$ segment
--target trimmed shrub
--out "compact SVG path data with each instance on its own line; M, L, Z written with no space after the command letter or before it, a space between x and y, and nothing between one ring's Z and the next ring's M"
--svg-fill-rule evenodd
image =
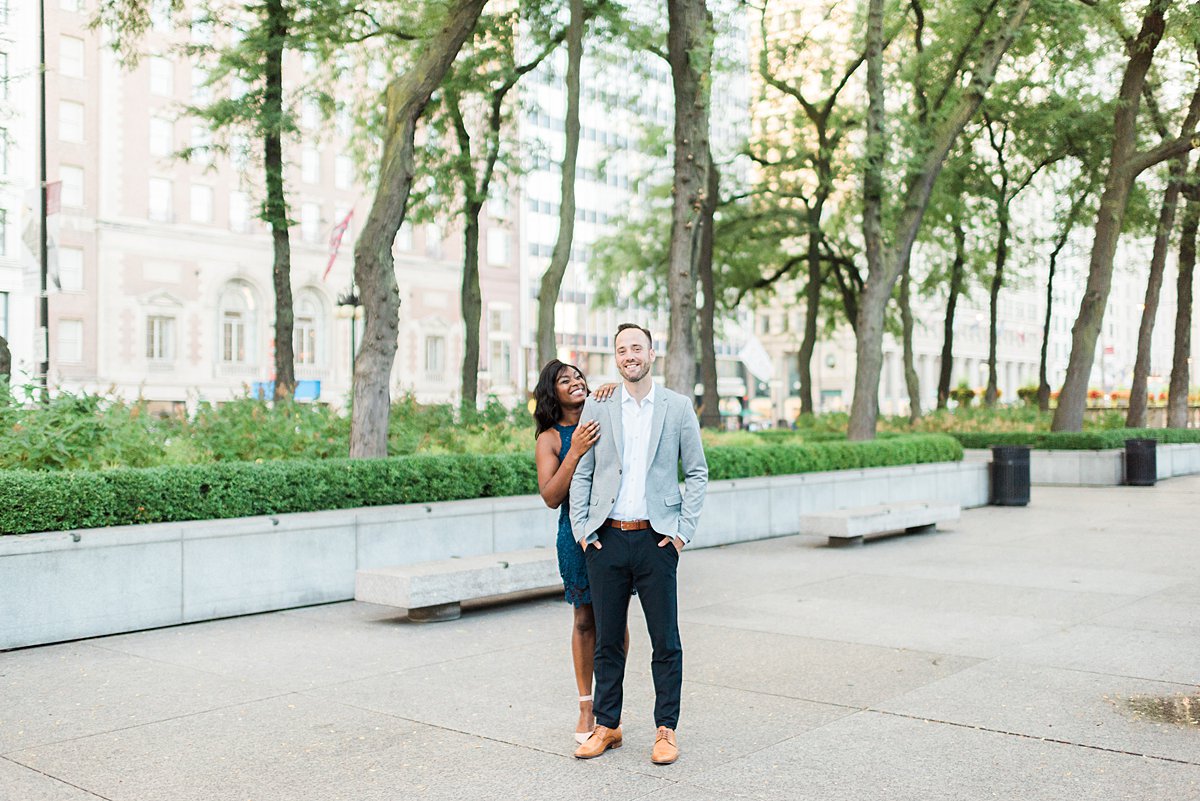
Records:
M962 447L952 438L942 435L915 435L864 441L836 441L791 445L777 445L753 447L724 447L711 449L707 453L710 480L793 474L801 473L962 460Z
M0 535L148 523L227 518L410 503L533 494L537 492L536 468L531 454L495 455L423 455L371 460L331 459L236 462L95 471L0 471L0 497L14 500L0 506ZM718 446L707 449L711 480L830 470L960 460L963 448L953 439L942 435L922 435L864 442L836 442L799 445Z
M1024 432L949 432L965 448L988 448L994 445L1025 445L1035 449L1062 450L1088 450L1119 449L1124 447L1125 440L1137 438L1154 439L1163 444L1200 443L1200 429L1136 429L1122 428L1079 432L1050 432L1046 431Z

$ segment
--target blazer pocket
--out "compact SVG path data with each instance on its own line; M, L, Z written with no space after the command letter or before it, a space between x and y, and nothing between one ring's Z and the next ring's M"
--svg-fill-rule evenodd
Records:
M682 497L679 493L678 494L670 495L664 498L664 504L667 506L680 506L682 502Z

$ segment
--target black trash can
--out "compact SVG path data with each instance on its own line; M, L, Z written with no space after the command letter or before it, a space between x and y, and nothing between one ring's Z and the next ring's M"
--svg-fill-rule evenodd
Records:
M991 468L991 504L1005 506L1026 506L1030 501L1030 448L1026 446L993 446Z
M1156 439L1126 439L1125 444L1125 484L1133 486L1154 486L1157 480Z

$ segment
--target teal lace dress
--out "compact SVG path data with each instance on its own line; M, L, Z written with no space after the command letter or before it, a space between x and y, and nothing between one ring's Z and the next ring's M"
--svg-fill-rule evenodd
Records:
M591 604L591 596L585 558L582 550L573 535L569 517L569 495L560 507L556 544L560 574L564 583L565 598L577 608L581 606ZM560 465L569 450L572 436L577 426L564 426L555 424L555 429L560 433L561 443L559 454Z

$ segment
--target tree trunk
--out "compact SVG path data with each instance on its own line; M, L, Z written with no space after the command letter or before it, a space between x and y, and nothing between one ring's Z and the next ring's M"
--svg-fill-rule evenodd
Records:
M882 223L883 169L886 146L884 121L885 103L882 65L883 33L883 0L869 0L866 37L868 110L866 117L866 153L863 194L863 229L868 268L868 279L859 297L858 321L856 325L856 369L855 388L848 427L848 439L873 439L878 413L878 385L883 362L882 346L883 314L891 290L888 259L885 249Z
M464 254L462 283L460 295L461 312L465 328L464 351L461 373L461 389L460 410L468 418L477 412L478 378L480 359L480 328L482 307L479 268L479 250L481 201L468 201L464 208Z
M721 423L720 403L715 345L716 292L713 265L715 231L713 221L718 200L720 175L716 164L711 166L705 200L700 259L698 265L700 281L705 303L700 310L700 331L701 373L703 392L700 410L700 424L704 427L719 428Z
M574 221L576 212L575 179L580 136L580 78L583 47L584 13L582 0L570 0L570 19L567 37L568 63L566 77L567 104L565 126L565 150L561 173L561 199L558 233L550 264L542 277L538 297L538 318L536 339L539 366L544 365L557 356L555 337L555 307L572 250Z
M1002 198L998 209L999 225L995 263L995 268L990 287L988 381L983 402L989 407L994 406L999 395L997 373L998 323L998 299L1003 283L1003 273L1007 257L1007 242L1009 231L1008 209L1005 202ZM1007 196L1006 181L1002 195Z
M955 256L952 264L943 333L943 344L940 359L939 379L937 399L937 409L947 409L951 387L953 364L953 346L955 318L957 302L962 290L965 262L965 232L961 219L954 220Z
M950 151L965 125L974 115L995 78L996 68L1029 10L1032 0L1020 0L990 43L979 64L972 71L971 81L953 108L940 117L936 127L924 139L931 144L905 180L906 196L895 226L894 245L885 249L882 228L882 188L884 91L882 74L883 0L870 0L867 28L868 100L863 225L869 275L861 300L857 330L855 386L847 437L852 440L874 439L878 410L878 397L882 352L883 316L895 282L905 270L934 185Z
M1146 426L1148 380L1150 368L1152 339L1164 276L1166 256L1181 187L1180 179L1186 170L1186 160L1181 173L1178 160L1173 165L1158 219L1142 314L1139 327L1137 352L1126 420L1126 428L1142 428Z
M709 122L713 21L704 0L672 0L668 5L668 52L674 91L674 170L672 223L668 259L669 328L666 362L666 386L692 399L696 380L696 359L693 326L696 315L696 283L705 222L704 212L711 162L709 143Z
M904 376L909 399L909 421L915 423L922 415L919 378L914 366L913 341L914 318L912 314L910 289L911 277L908 269L901 278L900 299L900 307L903 331L902 336Z
M0 379L7 385L11 379L12 361L11 352L8 341L2 336L0 336Z
M1146 426L1148 379L1151 363L1151 349L1167 255L1182 183L1189 168L1189 157L1185 155L1172 161L1168 181L1158 219L1142 315L1139 326L1138 345L1126 422L1128 428L1141 428ZM1194 94L1181 130L1184 134L1193 129L1200 118L1200 88Z
M391 81L386 90L386 125L376 194L355 249L355 279L364 308L365 320L364 336L354 366L354 385L350 453L353 458L386 457L390 400L390 376L397 348L399 295L391 246L404 219L414 171L414 138L416 125L435 88L439 85L466 38L470 35L487 0L454 0L438 32L432 36L406 72Z
M1189 363L1191 354L1191 340L1194 268L1196 260L1197 230L1200 225L1200 199L1188 196L1182 220L1177 272L1177 308L1172 368L1169 385L1167 409L1167 426L1173 428L1187 428L1188 394L1190 383Z
M1040 352L1039 371L1038 402L1039 409L1044 412L1049 411L1050 387L1048 380L1048 351L1053 309L1053 289L1058 257L1067 244L1078 216L1088 195L1086 188L1073 200L1061 232L1050 254L1049 261L1046 294L1046 311L1043 327L1043 335Z
M822 202L819 197L809 208L807 224L808 230L807 264L808 274L805 295L805 324L803 337L798 357L798 368L800 384L801 416L812 415L815 411L813 395L812 360L818 335L818 327L822 278L822 268L820 247L822 238L821 225L821 210Z
M282 82L283 59L289 20L281 0L267 0L265 8L268 33L265 56L265 88L262 113L265 128L264 143L264 158L266 193L264 216L271 229L273 248L273 283L275 303L274 342L274 383L273 398L278 401L292 397L295 387L293 338L294 314L290 272L290 248L288 210L284 188L282 148L283 91Z
M1111 286L1113 260L1120 234L1132 183L1138 174L1131 166L1136 146L1136 120L1145 79L1165 26L1164 14L1170 0L1151 0L1139 34L1131 45L1115 112L1113 142L1108 172L1098 214L1086 288L1072 332L1072 348L1065 378L1053 419L1052 431L1081 431L1089 381L1095 355L1095 348Z

